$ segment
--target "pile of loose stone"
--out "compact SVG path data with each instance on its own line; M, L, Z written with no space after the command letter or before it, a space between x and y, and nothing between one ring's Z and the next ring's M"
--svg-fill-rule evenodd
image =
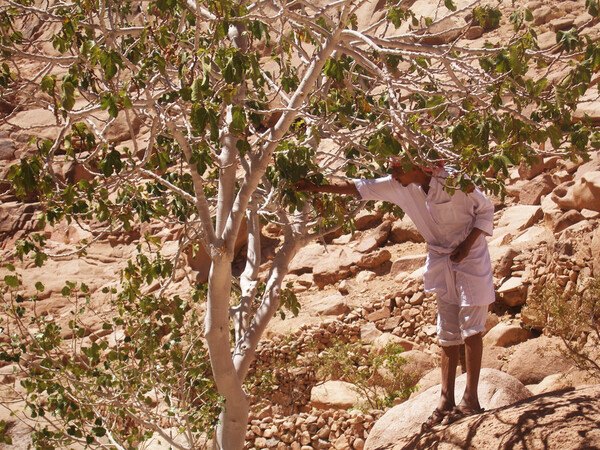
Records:
M246 436L246 449L263 448L282 450L287 449L299 450L322 449L352 449L361 450L364 446L368 433L382 413L378 411L367 413L357 410L329 410L305 412L289 416L274 414L267 408L256 415L251 412L249 426Z
M313 366L307 357L308 353L319 352L332 346L335 341L354 342L362 338L372 342L371 334L381 335L385 331L396 336L408 338L402 341L407 351L419 343L426 345L434 341L435 333L435 302L432 298L423 294L401 297L389 293L385 299L354 310L346 315L326 320L318 326L304 326L296 333L286 336L276 336L259 344L255 361L248 376L255 382L251 391L251 404L257 405L258 412L251 413L246 439L246 448L307 449L311 448L362 449L368 433L382 412L374 411L318 409L311 405L311 390L318 382ZM265 372L269 373L270 384L261 387L260 378Z

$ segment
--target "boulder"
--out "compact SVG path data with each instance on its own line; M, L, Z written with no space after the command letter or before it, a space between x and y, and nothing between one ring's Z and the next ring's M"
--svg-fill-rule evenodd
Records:
M558 373L556 374L549 375L542 380L539 384L529 385L528 388L534 395L542 394L569 388L573 387L571 383L568 379L565 373Z
M471 40L476 39L482 36L484 32L484 31L483 27L479 26L471 26L467 31L465 35L465 38Z
M557 32L559 31L568 29L572 27L574 23L574 18L570 17L572 18L563 18L555 19L549 22L549 27L552 31Z
M380 266L391 259L391 254L389 250L382 248L368 254L355 254L353 261L358 267L365 269L372 269Z
M354 248L357 251L363 253L371 252L386 242L390 233L391 227L391 222L385 220L382 224L369 232L358 241Z
M522 277L510 277L498 288L497 293L505 304L510 307L522 306L526 301L527 286Z
M515 346L515 350L509 362L505 367L505 371L525 384L536 384L540 382L549 375L563 372L572 367L564 358L557 348L560 344L560 339L541 336L535 339L531 339Z
M402 353L402 357L408 361L405 367L405 372L409 374L415 375L415 379L420 379L427 373L433 369L436 365L436 361L434 356L419 350L410 350Z
M511 247L503 246L494 246L489 248L491 261L494 275L501 278L510 275L514 257L518 255L518 252Z
M9 139L2 138L0 141L0 160L5 160L10 161L15 159L15 153L16 149L13 141Z
M505 347L521 343L533 337L532 332L529 330L523 328L519 325L509 324L501 322L488 331L483 339L484 346L488 347L492 346Z
M428 27L426 34L419 38L421 43L429 45L436 45L449 44L458 38L463 32L466 25L462 20L457 17L447 17Z
M299 274L312 272L314 266L318 264L327 254L327 248L321 244L315 243L311 243L300 249L291 261L289 268L289 273L294 274Z
M330 380L312 387L310 401L312 407L319 409L340 409L344 410L353 407L357 407L365 402L364 398L359 394L351 383L337 380Z
M57 125L57 118L52 110L41 109L33 109L19 112L13 116L8 120L8 124L27 129L23 133L19 133L18 141L26 142L29 138L34 136L40 139L49 139L54 140L60 129Z
M380 418L370 432L364 450L373 450L387 448L395 448L401 439L420 438L420 428L438 404L441 388L441 384L426 390L420 394L389 410ZM478 393L481 406L486 410L502 407L530 397L532 395L521 382L509 375L494 369L482 369L481 372ZM466 373L456 378L455 395L457 399L461 398L466 385ZM400 446L396 448L415 448ZM483 446L478 448L492 448Z
M537 38L538 46L543 50L547 50L557 45L556 42L556 33L551 31L547 31L538 35L538 40Z
M376 273L368 270L364 270L360 272L359 272L355 279L356 283L363 284L373 280L377 277Z
M547 229L553 230L556 222L564 213L552 199L552 194L543 197L541 201L541 205L543 213L543 217L544 225Z
M38 205L32 203L26 204L19 202L0 202L0 233L10 234L22 230L31 230L35 229L35 216L38 209Z
M552 11L550 7L548 6L541 6L534 11L534 24L537 25L541 25L547 22L550 18Z
M585 219L582 213L576 210L571 210L562 214L557 218L555 220L553 226L553 232L557 233Z
M360 338L364 343L369 344L373 343L379 337L383 334L376 326L373 322L367 322L361 326L360 331Z
M411 272L424 266L425 265L427 254L419 254L417 255L410 255L404 256L392 262L390 274L393 276L395 276L402 272Z
M315 306L314 311L319 315L334 315L347 314L350 310L343 296L339 295L331 295L320 300L319 304Z
M525 399L517 403L494 410L462 419L448 426L439 426L424 434L418 432L419 426L411 427L403 423L404 416L397 416L395 422L387 418L388 414L406 404L401 405L389 411L374 426L365 445L364 450L419 450L432 449L443 450L466 449L534 449L555 450L595 448L600 439L598 400L600 393L600 386L589 386L584 388L559 391Z
M545 170L552 169L556 166L556 162L560 159L557 157L551 157L547 158L541 159L540 158L528 165L524 159L519 165L518 170L519 178L522 180L531 180L544 172Z
M404 357L407 351L411 351L414 347L414 343L406 339L401 338L391 333L383 333L373 341L372 346L372 351L379 353L383 353L386 346L390 344L399 345L405 350Z
M343 279L348 278L351 274L350 268L353 264L352 257L353 259L352 251L343 247L333 248L329 246L329 252L321 258L318 261L313 267L313 279L315 284L321 289L325 286L336 282Z
M556 186L550 174L543 174L536 177L532 180L524 183L520 190L519 197L520 203L526 205L539 205L542 196L551 192Z
M400 243L408 241L415 242L424 242L423 238L410 218L406 214L402 219L395 221L392 225L389 238L392 242L396 243Z
M135 115L130 114L128 119L125 113L122 110L108 127L106 137L108 141L117 143L132 139L136 136L140 129L141 123L140 119Z
M515 236L511 242L511 245L516 249L525 249L538 248L543 243L554 239L552 233L543 226L534 225Z
M492 347L485 347L483 351L482 360L482 368L489 368L498 370L502 370L506 360L509 350L503 347L490 346Z
M391 311L389 307L385 306L385 307L379 309L371 313L366 316L366 320L370 321L371 322L375 322L384 319L388 319L391 315Z
M600 211L600 171L593 171L585 173L579 180L570 181L558 186L552 193L552 199L561 209L566 210L576 209L580 211L585 208L596 211Z
M498 228L506 227L511 230L518 231L522 231L529 227L542 218L542 211L540 206L530 205L516 205L505 209L502 213L502 215L498 223Z
M358 213L354 219L354 223L357 230L364 230L370 228L379 224L383 215L378 209L372 211L362 210Z
M441 367L438 367L431 370L421 377L416 384L417 390L411 394L410 398L417 397L430 388L442 383L442 374ZM459 377L462 373L461 365L458 365L457 370L457 374Z

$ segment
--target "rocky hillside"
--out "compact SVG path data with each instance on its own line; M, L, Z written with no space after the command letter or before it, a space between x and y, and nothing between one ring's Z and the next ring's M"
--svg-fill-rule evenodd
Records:
M485 342L481 397L487 413L420 435L418 429L435 405L441 379L435 323L435 298L422 292L422 271L427 249L410 221L378 213L361 213L356 219L357 232L329 237L326 241L310 244L296 256L286 281L303 306L298 316L272 320L251 373L272 372L271 385L253 391L254 405L247 431L247 448L308 449L475 448L593 448L600 446L598 392L587 375L570 365L560 351L561 343L524 307L543 286L556 281L565 292L584 293L589 278L600 274L600 154L593 153L590 161L566 161L550 155L531 167L515 167L508 182L505 200L495 199L495 233L489 240L498 297L489 314ZM44 230L50 251L63 256L39 269L29 262L23 277L26 296L34 293L36 280L46 285L37 310L65 326L72 308L60 294L65 280L88 283L96 316L83 317L89 340L102 331L100 318L112 314L101 288L115 286L121 269L147 231L164 242L166 257L180 230L149 225L92 245L84 258L71 254L73 243L92 236L82 226L66 223ZM315 370L314 358L339 342L350 343L360 341L364 354L381 354L389 342L403 346L408 372L414 375L412 398L387 410L365 406L366 399L347 380L327 378ZM9 167L28 152L31 134L52 136L54 118L44 110L21 111L0 127L0 259L14 261L14 243L34 228L38 204L18 202L5 179ZM534 12L534 21L546 30L540 37L540 46L553 46L556 30L585 25L591 18L584 13L584 0L558 2L534 1L526 5ZM486 32L472 27L464 43L497 42L510 33L510 24L504 22L500 28ZM25 448L30 430L2 408L0 418L8 421L15 448ZM270 266L269 251L278 241L278 229L264 229L264 274ZM594 91L578 112L599 124L600 113ZM188 273L206 273L208 269L205 256L188 254ZM0 367L0 384L19 389L10 363ZM111 140L122 143L129 125L119 118L113 125ZM190 287L184 273L169 293L185 294ZM63 177L74 180L82 176L75 167L65 167ZM600 25L592 22L583 31L597 38ZM417 1L412 8L427 8L429 2ZM3 402L10 403L9 390L5 390ZM455 37L441 34L440 39L448 41ZM549 75L552 80L561 76L560 71ZM164 448L156 441L153 448ZM246 243L239 242L240 252Z

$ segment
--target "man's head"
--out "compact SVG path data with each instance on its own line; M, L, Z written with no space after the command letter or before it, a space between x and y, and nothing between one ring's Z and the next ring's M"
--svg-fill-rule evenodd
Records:
M412 183L423 185L428 183L430 177L419 167L413 164L403 162L399 159L393 158L390 163L390 171L392 178L399 182L405 187Z

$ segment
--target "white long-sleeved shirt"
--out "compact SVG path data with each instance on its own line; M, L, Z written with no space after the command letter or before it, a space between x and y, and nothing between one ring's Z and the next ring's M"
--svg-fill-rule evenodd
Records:
M449 174L441 168L433 173L427 194L423 191L422 187L413 183L405 187L391 176L370 180L357 179L353 180L359 193L364 200L380 200L392 202L401 207L411 219L427 243L428 253L424 275L425 290L434 292L444 301L464 306L471 305L486 305L494 302L495 296L490 258L485 235L491 235L493 231L493 205L478 188L468 194L458 190L452 196L444 190L444 180ZM450 261L450 253L466 238L473 228L478 228L484 232L476 241L465 258L457 263Z

